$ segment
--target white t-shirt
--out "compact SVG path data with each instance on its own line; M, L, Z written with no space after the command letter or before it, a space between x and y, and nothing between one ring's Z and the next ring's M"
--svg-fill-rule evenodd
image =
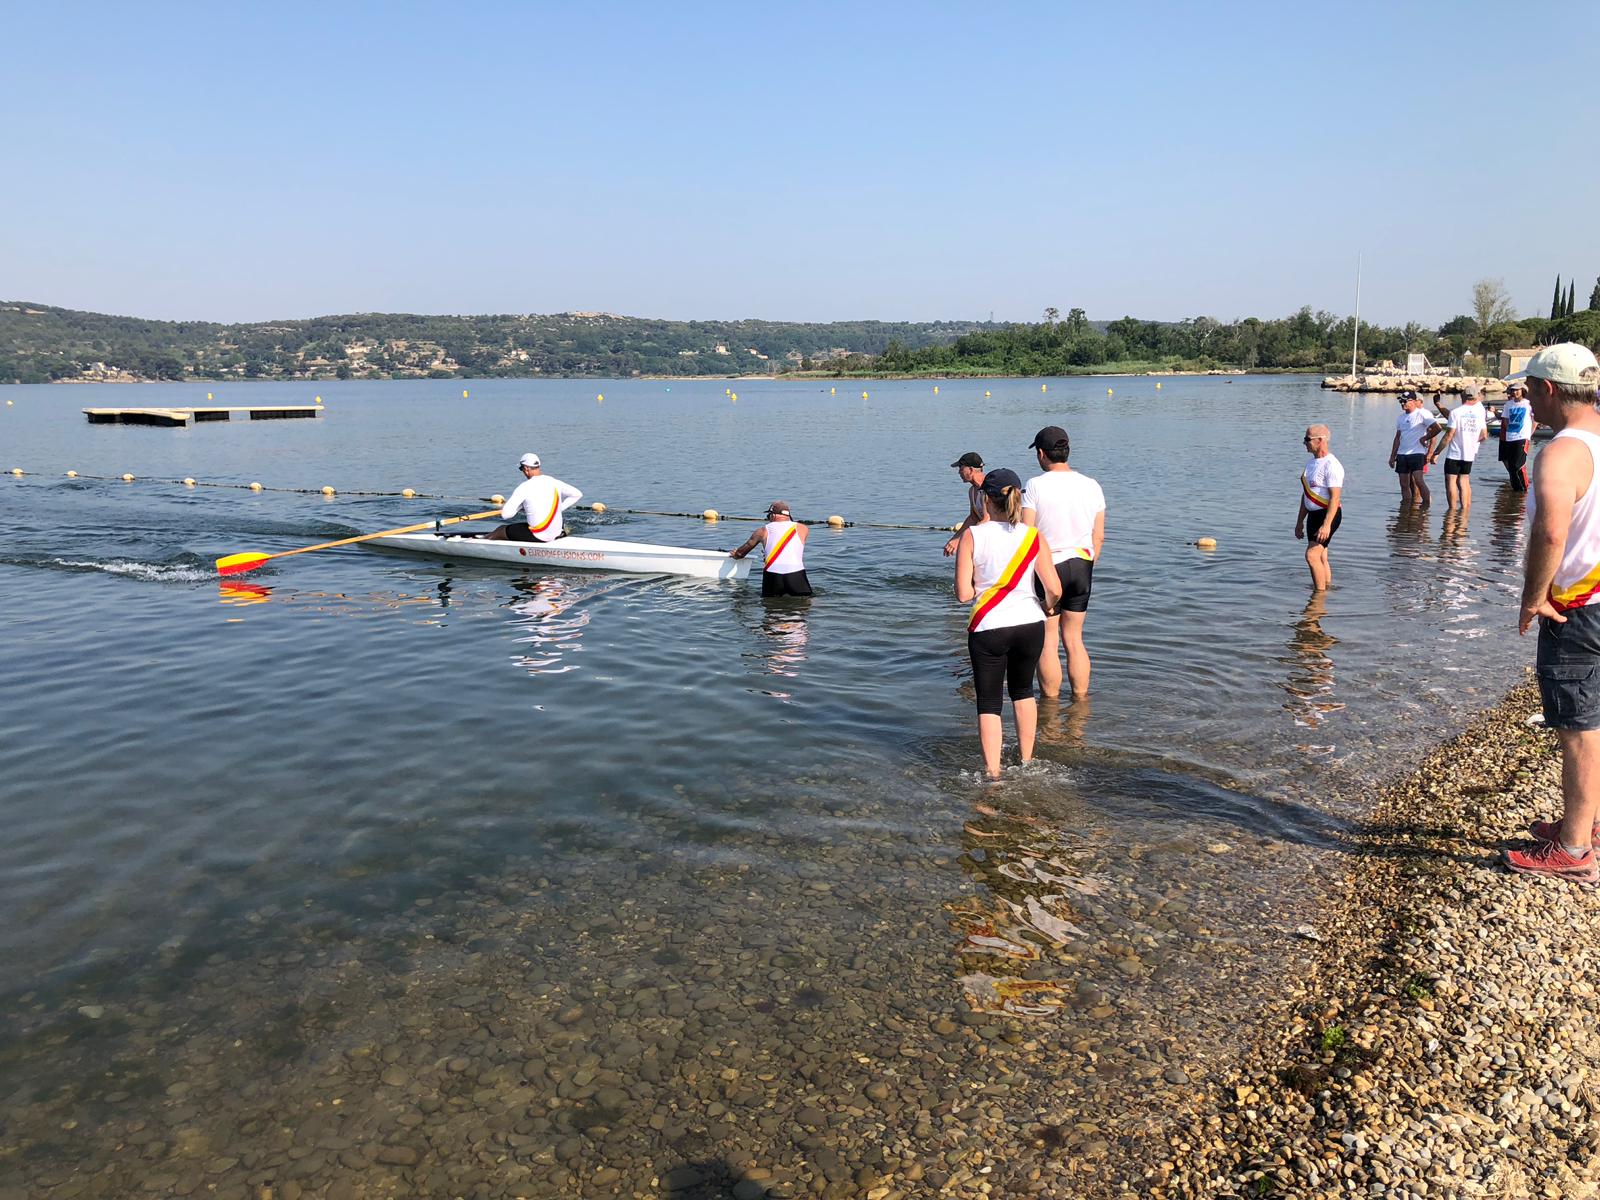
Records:
M1502 439L1509 442L1528 440L1531 436L1533 423L1531 415L1531 407L1527 401L1508 400L1501 409Z
M1070 557L1093 557L1093 532L1096 515L1105 511L1106 504L1102 488L1095 480L1075 470L1049 471L1027 480L1022 500L1023 511L1034 510L1035 525L1050 547L1053 561L1059 563Z
M1425 452L1424 434L1434 426L1434 417L1418 408L1410 411L1402 411L1398 417L1396 428L1400 435L1397 454L1402 456L1420 454Z
M1481 402L1462 403L1450 413L1449 423L1448 444L1445 456L1448 460L1474 461L1483 435L1487 428L1487 419Z
M973 543L973 581L978 594L969 617L969 631L978 632L1044 621L1044 615L1033 586L1034 568L1030 565L1023 567L1019 563L1015 580L1005 580L1006 568L1012 565L1025 540L1035 535L1035 531L1022 524L1013 525L1002 521L990 520L969 528ZM1004 581L1014 583L1002 596L989 590Z
M526 521L533 536L538 541L547 542L559 537L563 529L563 512L582 498L581 491L551 476L537 475L525 479L506 500L501 513L503 519Z
M1344 469L1338 459L1330 453L1323 457L1310 456L1304 472L1304 486L1325 501L1330 500L1332 488L1342 488L1344 484ZM1302 495L1302 505L1306 512L1325 511L1326 504L1315 504L1308 496Z

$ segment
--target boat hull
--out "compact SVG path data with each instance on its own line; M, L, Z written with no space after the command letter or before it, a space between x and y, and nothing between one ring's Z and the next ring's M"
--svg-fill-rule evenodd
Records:
M480 562L519 568L570 568L644 574L670 574L711 579L742 580L749 576L752 560L730 558L725 552L640 543L624 542L573 536L546 543L439 536L435 534L405 534L375 539L365 544L372 547L417 554L441 560Z

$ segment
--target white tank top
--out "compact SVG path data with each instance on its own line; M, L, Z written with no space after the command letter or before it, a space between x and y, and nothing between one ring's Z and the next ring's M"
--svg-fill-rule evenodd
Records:
M803 541L800 536L798 524L790 520L769 522L765 526L764 554L765 570L770 573L785 575L803 570Z
M1589 488L1575 503L1564 550L1552 583L1550 598L1556 608L1564 610L1587 606L1600 602L1600 499L1597 495L1597 486L1600 482L1600 435L1576 429L1565 429L1555 435L1554 440L1569 438L1581 440L1590 452L1593 471ZM1530 492L1529 515L1530 527L1534 513L1533 496Z
M1021 524L1011 524L993 519L972 527L974 582L978 594L969 617L969 633L1044 621L1044 613L1036 598L1032 582L1038 546L1037 529Z

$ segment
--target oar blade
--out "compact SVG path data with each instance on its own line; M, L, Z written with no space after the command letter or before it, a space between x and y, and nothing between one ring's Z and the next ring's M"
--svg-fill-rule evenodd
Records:
M271 555L255 552L246 552L223 557L216 560L215 565L219 575L227 576L251 571L269 559Z

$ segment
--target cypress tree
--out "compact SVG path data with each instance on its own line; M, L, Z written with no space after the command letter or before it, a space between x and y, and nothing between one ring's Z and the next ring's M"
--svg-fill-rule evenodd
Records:
M1564 311L1564 316L1571 316L1575 310L1575 279L1569 282L1569 288Z
M1562 292L1560 285L1559 273L1555 281L1552 303L1550 311L1551 315L1549 319L1554 320L1561 318Z
M1588 308L1592 310L1600 311L1600 278L1597 278L1595 286L1591 293Z

